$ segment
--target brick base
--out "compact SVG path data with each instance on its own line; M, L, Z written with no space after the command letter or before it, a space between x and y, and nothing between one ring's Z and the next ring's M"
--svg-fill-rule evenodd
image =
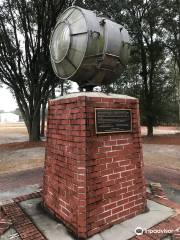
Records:
M141 142L139 117L138 100L126 97L110 97L104 94L98 94L98 98L94 93L81 93L78 95L74 95L49 102L47 133L46 155L44 176L43 197L43 205L53 214L62 221L79 237L86 238L114 225L143 212L146 206L146 190L143 171L142 151ZM132 114L132 133L113 133L96 135L95 130L95 108L118 109L130 109Z

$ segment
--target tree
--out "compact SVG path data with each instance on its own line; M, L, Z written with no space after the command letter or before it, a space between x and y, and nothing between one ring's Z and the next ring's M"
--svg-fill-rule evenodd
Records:
M13 113L19 116L19 121L23 121L21 113L19 109L20 108L17 108L14 110L10 112Z
M60 96L64 96L63 95L68 93L68 92L71 88L71 82L69 81L61 80L60 85L59 83L55 89L54 88L50 97L51 98L56 98L56 91L59 95L60 92ZM46 111L47 99L43 101L41 111L41 135L42 137L45 136L45 125L46 115Z
M161 11L159 7L159 1L155 0L135 0L131 1L126 0L122 1L112 0L111 2L103 1L99 2L95 1L85 1L87 2L97 9L99 13L103 13L123 25L127 28L130 34L132 41L132 49L133 47L131 63L137 66L130 69L136 69L135 75L141 90L139 93L142 100L141 103L143 104L144 122L148 128L148 136L153 135L153 126L157 124L156 118L156 114L154 106L158 105L158 102L154 103L155 97L155 92L157 77L157 67L164 54L164 50L161 38L162 35L160 26L161 20ZM131 79L128 78L129 84L132 88ZM134 76L132 79L134 80Z
M59 81L53 72L50 61L49 51L50 33L55 24L58 14L66 7L71 5L73 1L57 0L5 0L0 6L0 77L1 81L9 87L13 92L27 128L29 136L29 140L35 140L36 141L40 139L40 113L41 105L47 102L48 97L52 90L55 88Z
M161 8L163 13L162 18L162 26L164 30L164 36L163 34L164 42L165 46L169 49L173 56L175 62L174 69L176 73L175 76L177 95L177 100L179 107L179 123L180 121L180 1L178 0L172 0L166 1L168 0L162 0L161 3Z
M172 124L177 123L177 105L175 100L176 98L175 85L173 67L170 60L166 61L165 54L157 65L154 77L155 78L154 85L154 95L152 103L152 113L154 117L154 126L161 124L170 123ZM138 62L136 60L132 53L132 55L127 68L121 76L115 82L110 85L103 87L103 92L108 92L125 94L139 98L140 102L141 124L146 124L146 106L144 103L144 90L141 77L139 73L141 65L136 63Z
M148 136L153 135L153 128L157 123L157 113L156 109L159 103L159 101L155 102L156 96L156 90L158 77L157 75L159 64L164 55L164 51L163 46L161 40L160 19L161 13L159 7L159 1L152 0L148 1L140 0L136 0L134 1L125 1L123 6L124 12L122 19L123 21L123 17L127 25L132 38L132 42L134 46L134 57L141 66L139 73L142 80L141 105L143 110L144 116L144 123L148 129Z

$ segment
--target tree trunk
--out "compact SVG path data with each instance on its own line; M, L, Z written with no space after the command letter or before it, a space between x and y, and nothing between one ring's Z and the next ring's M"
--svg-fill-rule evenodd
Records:
M38 113L34 119L33 118L30 124L31 128L30 126L29 133L29 141L40 141L40 112L39 115Z
M180 126L180 101L178 101L178 120Z
M147 135L148 137L152 137L153 135L153 125L152 124L148 124L147 127Z
M42 109L41 120L41 136L44 137L45 135L45 124L46 110L46 106L47 102L45 100L42 105Z
M55 87L53 87L51 93L52 100L53 99L57 98L56 97L55 92Z
M64 94L64 81L62 81L60 85L61 89L61 96L65 95Z
M178 77L177 82L178 80L177 86L178 84L177 88L178 102L178 110L179 120L178 118L179 122L180 125L180 60L178 63Z

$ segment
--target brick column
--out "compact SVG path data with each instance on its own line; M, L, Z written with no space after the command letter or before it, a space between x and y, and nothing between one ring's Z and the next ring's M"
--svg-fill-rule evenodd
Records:
M47 135L46 154L44 180L43 203L46 208L59 219L79 237L85 238L90 236L136 215L144 212L146 204L146 193L143 169L142 151L140 131L138 100L125 96L111 96L100 93L80 93L78 94L73 94L57 100L50 100L49 105ZM101 134L97 135L95 132L95 108L118 109L130 109L132 113L132 133L115 133Z

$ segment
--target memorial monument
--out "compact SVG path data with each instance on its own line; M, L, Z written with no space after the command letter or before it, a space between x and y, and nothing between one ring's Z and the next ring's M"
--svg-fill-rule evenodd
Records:
M127 64L129 52L129 36L124 27L108 19L99 16L94 12L74 6L69 8L59 17L51 38L50 47L52 65L56 75L62 79L69 79L78 83L82 92L71 94L49 101L47 132L46 154L44 174L43 193L43 206L52 214L66 225L75 235L77 239L85 239L114 225L137 215L145 211L146 203L146 190L143 170L143 166L138 99L123 95L106 94L98 92L93 92L93 87L112 83L121 73Z

